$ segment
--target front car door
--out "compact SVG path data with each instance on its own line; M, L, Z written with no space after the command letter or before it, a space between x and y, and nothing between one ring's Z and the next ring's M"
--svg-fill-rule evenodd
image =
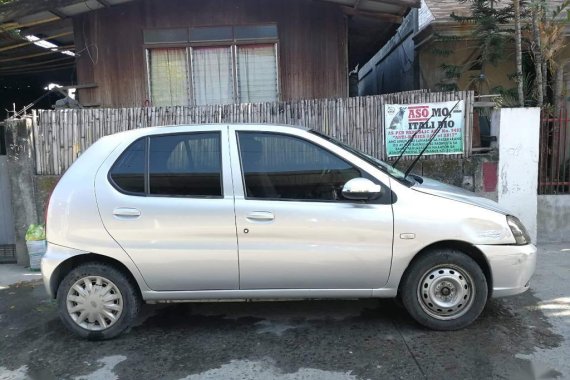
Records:
M370 165L331 143L305 131L276 127L237 127L230 127L230 142L232 159L236 220L239 248L240 276L240 289L368 289L379 288L387 282L391 265L393 230L392 197L388 176L384 177L382 182L375 176L369 175L376 170ZM345 200L341 193L342 186L349 180L357 177L367 177L382 185L383 191L379 199L367 202Z
M120 155L113 154L99 170L96 180L96 191L101 217L106 229L130 256L141 272L148 286L153 290L161 291L237 289L239 278L233 195L227 138L227 127L207 126L197 131L182 127L175 127L184 132L154 134L137 139Z

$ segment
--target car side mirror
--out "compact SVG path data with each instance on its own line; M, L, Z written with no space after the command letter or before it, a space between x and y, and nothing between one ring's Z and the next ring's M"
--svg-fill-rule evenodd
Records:
M355 178L350 180L344 185L342 190L342 194L346 199L355 200L369 200L374 198L381 194L382 190L381 186L374 183L370 180L365 178Z

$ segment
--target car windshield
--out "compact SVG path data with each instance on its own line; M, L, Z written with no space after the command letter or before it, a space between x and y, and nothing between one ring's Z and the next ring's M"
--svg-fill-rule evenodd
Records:
M323 138L332 143L346 150L386 173L397 180L404 183L408 185L413 185L416 181L411 177L406 175L402 172L383 161L370 155L356 149L350 146L331 137L319 132L314 130L310 130L309 132Z

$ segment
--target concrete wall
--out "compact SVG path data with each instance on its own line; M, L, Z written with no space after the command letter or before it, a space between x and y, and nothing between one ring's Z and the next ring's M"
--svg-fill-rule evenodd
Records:
M481 94L496 93L492 91L496 87L501 87L508 89L516 87L516 83L509 77L516 71L514 60L506 59L501 61L495 66L491 65L487 65L486 70L486 76L485 81L473 80L480 75L480 70L469 70L477 56L476 49L467 47L476 43L473 41L464 41L451 44L447 43L435 42L432 40L418 48L418 60L420 88L424 88L434 90L438 90L441 88L440 84L444 83L448 84L455 83L460 90L475 90ZM444 70L441 68L442 64L462 66L460 78L455 79L450 79L446 78ZM454 54L448 56L442 56L435 53L437 50L452 49ZM511 56L512 52L508 51L506 56Z
M511 211L521 220L528 230L533 241L537 241L537 202L540 114L540 108L504 108L500 110L498 138L499 150L499 166L498 199L499 204Z
M41 222L37 214L37 210L35 202L35 188L33 185L33 179L35 171L35 165L33 154L32 119L24 119L8 123L6 126L6 144L8 148L7 154L8 158L7 162L8 172L12 197L12 206L14 213L14 221L16 241L16 254L18 264L27 265L29 260L25 243L25 234L30 224Z
M570 195L538 195L538 242L543 243L566 242L570 241Z
M14 221L13 218L12 201L10 184L8 172L8 167L7 156L0 155L0 245L11 245L15 243Z

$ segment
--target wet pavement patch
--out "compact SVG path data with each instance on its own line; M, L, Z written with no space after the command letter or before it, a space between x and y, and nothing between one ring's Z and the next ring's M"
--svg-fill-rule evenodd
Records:
M523 379L535 377L530 355L537 349L551 349L561 344L562 337L554 333L548 321L536 306L539 301L531 292L515 297L490 301L482 316L470 328L453 332L436 332L427 330L414 323L403 309L390 300L206 303L160 305L146 305L137 324L115 340L103 342L88 342L75 337L65 330L57 316L55 302L48 299L40 282L34 282L0 290L0 378L17 379L33 378L42 379L232 379L351 379L492 378ZM560 374L553 368L546 371L548 378L555 378Z

